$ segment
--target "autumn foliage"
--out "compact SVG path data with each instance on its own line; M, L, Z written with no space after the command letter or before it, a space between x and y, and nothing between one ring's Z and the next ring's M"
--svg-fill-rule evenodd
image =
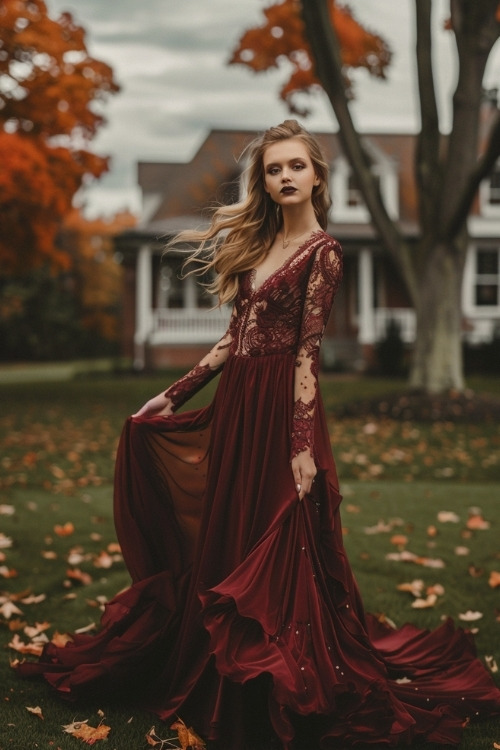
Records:
M291 75L280 91L280 96L287 104L292 112L304 115L308 112L296 102L297 94L306 93L322 86L316 75L310 46L306 39L304 25L301 17L299 0L283 0L264 9L265 22L261 26L247 30L242 36L228 63L233 64L239 63L246 65L256 72L261 72L278 67L286 59L291 65ZM381 37L366 30L355 18L349 7L332 0L327 0L331 19L340 41L346 84L350 87L348 68L366 68L370 74L383 78L391 59L391 53L386 43Z
M67 255L56 247L55 238L62 218L70 209L74 195L89 179L99 177L108 167L107 159L93 154L89 149L89 143L105 120L99 105L118 90L111 68L104 63L90 57L86 47L84 29L75 24L69 12L56 19L50 18L44 0L2 0L0 7L0 160L2 167L0 178L0 221L2 228L0 239L0 259L4 272L16 272L48 261L54 267L68 267L70 260Z

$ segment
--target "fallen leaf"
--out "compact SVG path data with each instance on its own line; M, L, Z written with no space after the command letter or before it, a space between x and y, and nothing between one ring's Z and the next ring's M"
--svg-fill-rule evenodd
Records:
M454 551L457 556L466 556L470 554L470 549L464 546L457 546Z
M464 613L460 613L458 616L461 621L470 622L479 620L483 617L483 613L477 611L473 611L469 610Z
M182 719L179 718L177 721L172 724L170 728L177 731L182 750L202 750L206 746L204 741L196 734L192 728L188 728Z
M488 582L490 587L495 588L497 588L500 584L500 572L498 571L491 571Z
M422 593L424 585L424 581L420 579L417 579L410 582L401 583L397 587L398 590L410 593L417 598Z
M54 527L54 533L61 537L69 536L74 533L75 529L73 522L67 522L62 525L56 524Z
M427 587L426 589L426 593L429 597L429 595L443 596L445 592L444 586L441 584L437 583Z
M408 542L408 537L404 535L400 534L396 534L398 535L393 535L390 540L390 543L395 546L397 546L401 548L405 547Z
M35 638L42 633L47 630L50 626L49 622L46 621L42 623L35 623L35 626L26 626L24 629L24 633L31 639Z
M3 549L11 548L13 543L11 538L6 536L3 532L0 532L0 548Z
M492 673L497 673L499 670L498 666L495 659L492 655L485 655L484 659L488 668L489 668Z
M10 642L9 641L8 647L18 652L19 653L33 655L38 657L42 654L43 648L44 643L29 643L27 644L18 637L20 636L16 633Z
M13 568L9 568L6 566L0 566L0 577L2 577L6 579L14 578L18 576L18 572L14 569Z
M9 619L14 614L23 614L22 610L20 610L12 601L8 600L0 604L0 613L5 619Z
M422 609L434 607L437 601L437 594L429 594L425 599L421 598L416 599L412 602L411 607L417 609Z
M109 734L111 727L101 723L96 727L89 726L88 719L80 722L74 722L67 725L63 725L63 730L74 737L80 739L87 744L92 745L101 740L106 740Z
M58 647L64 647L68 642L72 642L73 638L67 633L61 633L56 630L51 639L51 643L52 643Z
M472 530L486 530L490 529L490 523L483 518L479 513L475 515L470 515L466 523L467 529Z
M34 715L38 716L39 718L43 720L44 719L43 715L42 710L39 706L34 707L30 707L26 706L26 710Z
M88 585L93 582L92 576L78 568L71 568L66 571L66 575L68 579L81 583L83 585Z
M92 622L86 626L80 627L82 628L75 629L75 634L81 634L95 630L97 626L95 622Z
M459 516L455 512L451 511L440 511L437 515L438 521L442 523L458 523L460 520Z
M432 538L437 536L438 532L438 530L436 526L434 525L429 525L427 529L427 535Z
M5 504L0 504L0 515L6 515L10 516L15 514L15 510L14 506Z

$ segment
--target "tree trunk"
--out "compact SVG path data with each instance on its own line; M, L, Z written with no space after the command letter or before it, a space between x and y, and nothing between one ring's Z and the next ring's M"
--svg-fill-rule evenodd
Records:
M428 265L424 268L419 284L420 288L416 307L417 331L410 377L410 386L431 393L438 393L452 389L463 390L464 386L462 358L461 325L461 293L463 270L463 253L458 253L456 247L437 245L429 255ZM462 242L467 242L464 236Z

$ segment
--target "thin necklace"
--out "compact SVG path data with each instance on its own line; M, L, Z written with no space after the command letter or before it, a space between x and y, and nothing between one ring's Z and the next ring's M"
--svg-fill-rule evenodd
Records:
M290 242L292 242L298 239L308 232L313 231L308 229L304 231L300 234L292 238L286 239L283 231L282 244L282 248L285 249L289 246Z

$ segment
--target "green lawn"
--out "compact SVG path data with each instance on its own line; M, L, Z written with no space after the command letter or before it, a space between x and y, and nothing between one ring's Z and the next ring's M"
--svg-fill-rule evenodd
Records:
M478 656L494 656L500 664L500 588L493 589L488 582L492 571L500 571L498 490L499 470L499 430L495 425L429 425L355 419L339 421L331 417L330 428L344 496L343 515L346 545L368 610L385 615L399 625L408 620L424 627L436 627L447 614L455 618L471 609L483 615L470 625L477 627ZM169 382L169 378L122 378L51 384L4 386L0 391L0 572L4 603L12 596L22 613L0 618L0 638L4 646L16 635L27 641L22 629L10 629L14 620L30 624L51 622L47 634L84 627L99 622L99 603L128 584L128 574L115 548L111 503L113 460L122 419ZM43 683L19 681L9 668L7 650L0 664L0 750L42 748L74 749L80 742L62 731L61 725L85 719L97 727L101 708L111 729L106 746L111 750L141 750L148 747L145 736L153 724L162 739L169 733L154 717L111 705L68 706L55 697ZM322 388L329 411L346 400L385 394L389 388L402 388L402 383L325 378ZM485 750L500 740L500 721L490 721L467 728L461 750ZM444 590L432 608L412 609L413 595L397 589L398 584L422 579L424 587L440 584ZM468 518L474 513L485 519L488 529L468 530ZM17 602L16 595L29 593L46 597L37 603ZM404 549L414 554L414 562L386 558ZM477 390L498 392L498 383L478 380ZM25 706L41 706L44 720L28 712ZM68 577L69 568L86 574L84 581ZM439 511L454 511L455 521L443 521ZM408 539L402 547L394 546L394 535L403 535ZM420 564L427 559L443 561L437 569ZM210 397L210 389L191 403L195 406Z

